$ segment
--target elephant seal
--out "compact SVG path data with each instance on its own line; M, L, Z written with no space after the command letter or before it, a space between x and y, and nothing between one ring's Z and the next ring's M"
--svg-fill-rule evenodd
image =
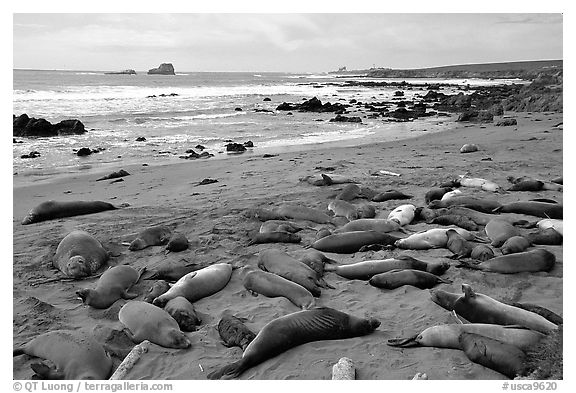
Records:
M454 255L453 257L457 259L469 257L474 247L457 232L453 229L449 229L446 233L447 237L447 241L446 246Z
M542 316L549 321L557 325L563 324L563 318L550 310L532 303L519 303L515 302L510 305L521 308L525 310L533 312Z
M454 206L461 206L485 213L493 213L497 209L503 207L498 201L492 200L481 199L468 196L455 196L447 200L437 200L431 201L427 206L432 209L443 208Z
M379 193L372 198L371 200L374 202L382 202L390 200L400 200L409 199L413 198L413 195L405 194L399 191L395 190L387 190L389 191Z
M292 222L283 220L269 220L262 223L259 230L259 233L281 232L285 232L294 233L301 231L303 228Z
M460 149L460 153L467 153L474 152L478 151L478 146L475 144L464 144Z
M372 333L381 323L375 319L363 319L326 307L310 309L286 315L273 320L264 326L245 350L241 359L209 374L208 379L229 379L236 378L249 369L294 347L310 342L324 340L337 340L362 336Z
M201 320L197 316L193 306L187 299L181 296L178 296L168 301L164 307L164 310L173 317L182 331L191 332L196 330L196 326L200 324Z
M545 219L538 221L536 225L539 229L544 230L550 228L554 229L558 233L563 236L563 220L553 219Z
M318 240L323 238L332 234L332 231L329 229L325 227L318 230L315 236L315 240Z
M461 190L457 189L445 193L441 198L438 199L441 201L446 201L456 196L461 196L461 194L463 194Z
M84 304L88 305L95 308L102 309L110 307L113 303L122 298L127 300L136 298L139 294L127 292L140 278L146 267L139 271L128 265L118 265L106 270L99 279L95 289L79 289L76 293L82 300Z
M498 218L494 218L485 225L485 231L488 237L491 241L491 245L495 247L501 247L505 241L512 237L520 235L520 231L514 226L507 221Z
M552 228L548 228L543 230L539 230L535 232L530 232L525 236L532 244L545 245L561 245L563 242L563 236L554 229Z
M119 320L127 329L126 333L131 340L137 344L146 340L166 348L187 348L192 346L187 336L180 331L178 324L168 312L156 306L146 302L133 300L126 303L120 310L118 316Z
M430 273L423 271L411 269L396 269L383 273L377 274L370 278L369 284L376 287L384 289L395 289L405 285L413 286L422 289L428 289L433 287L439 283L445 283L450 284L453 282Z
M286 204L279 207L276 211L277 213L287 218L294 219L302 220L306 220L322 224L330 223L331 219L328 215L316 209L311 208L303 206Z
M244 352L250 343L256 336L253 332L244 325L245 318L240 318L230 315L223 315L218 324L217 329L225 347L239 346Z
M172 260L165 260L162 264L153 269L147 269L147 272L144 277L145 280L150 280L154 279L161 280L165 280L171 282L177 281L181 278L187 274L201 269L201 268L206 266L199 265L195 263L187 263L183 260L184 264L179 262L181 261L176 262Z
M376 210L374 206L369 204L362 204L358 209L358 218L361 219L370 219L375 217L376 215Z
M402 239L397 240L394 244L396 247L404 249L410 249L421 250L435 248L443 248L447 245L448 238L446 234L447 229L439 228L436 228L425 231L416 233Z
M544 218L559 219L563 219L563 205L543 202L531 201L522 201L518 202L514 202L506 204L494 209L494 212L505 213L514 213L530 215Z
M328 175L323 173L319 174L309 175L302 178L300 180L316 186L320 186L336 184L355 183L357 182L352 179L344 175L334 174Z
M483 190L493 192L498 192L502 190L499 185L491 181L485 179L479 178L467 178L461 175L459 182L462 187L480 188Z
M263 208L251 208L244 211L244 216L248 218L254 218L264 222L270 220L285 220L286 217L272 210Z
M157 280L152 286L147 293L143 300L148 303L152 303L155 298L163 294L169 290L170 286L168 282L163 280Z
M454 310L457 314L461 316L471 323L485 323L503 325L519 325L546 334L557 328L557 326L543 317L535 313L502 303L486 295L479 293L475 293L469 284L462 284L463 295L456 294L440 290L436 290L430 291L433 302L450 311Z
M356 231L374 231L384 233L396 231L401 231L401 226L397 220L382 219L372 218L362 218L350 222L341 227L336 229L333 233L340 233Z
M471 252L470 257L470 258L481 261L485 261L495 257L494 252L488 245L484 244L479 244L474 247Z
M82 330L55 330L37 336L23 346L13 350L13 357L24 354L49 360L56 366L56 370L50 369L45 363L33 364L32 369L40 376L46 379L89 380L104 380L108 378L112 370L112 360L106 353L103 347L96 341L92 335Z
M522 252L526 251L531 245L531 242L526 238L522 236L514 236L509 238L508 238L502 246L501 251L503 255Z
M436 263L431 263L419 260L404 254L397 256L398 257L381 260L369 260L345 265L325 266L325 270L329 272L333 272L338 275L345 278L350 279L369 280L374 275L398 269L411 269L425 271L433 274L440 275L444 273L450 266L448 262Z
M318 277L322 277L324 275L325 267L325 263L333 264L337 262L332 259L327 257L322 253L314 249L309 249L303 254L297 257L298 260L306 265L316 272Z
M168 301L179 296L185 297L188 301L192 303L202 298L215 294L226 286L231 277L232 271L232 265L225 263L217 263L196 271L187 274L181 278L165 293L152 300L154 305L163 308Z
M530 179L524 179L526 180L521 180L514 183L512 187L508 188L508 191L540 191L544 188L544 183L538 180Z
M453 190L453 188L451 187L443 187L441 188L435 188L430 190L426 192L425 197L425 203L428 204L433 200L439 200L447 193Z
M388 340L388 345L405 348L418 346L457 349L462 349L459 340L460 333L473 333L488 337L522 349L527 349L539 342L545 335L539 332L519 326L505 326L493 324L474 323L464 324L460 323L458 324L450 324L431 326L418 334L407 338L397 338Z
M477 334L464 332L460 335L459 339L462 349L468 358L473 362L484 366L499 372L510 378L525 374L527 369L526 363L526 355L522 350L515 346Z
M129 246L129 250L134 251L141 250L148 247L153 246L163 245L167 243L170 239L172 234L172 230L168 227L163 225L158 225L145 229L138 233L137 237L131 242Z
M109 259L109 254L103 247L99 241L85 231L76 230L71 232L61 240L57 248L53 261L53 265L67 276L74 278L80 278L90 276L101 268Z
M397 221L401 226L407 225L407 224L411 223L415 216L415 212L416 208L414 205L409 204L405 204L400 206L396 208L388 215L388 219L393 221Z
M274 249L267 249L260 251L258 258L258 267L263 270L277 275L291 281L304 287L315 297L319 297L321 292L320 287L326 287L326 283L316 272L306 265L282 251Z
M99 201L74 201L64 202L51 200L42 203L31 209L23 220L21 225L26 225L39 222L61 218L91 214L109 210L119 209L110 203Z
M428 222L429 224L448 225L455 225L470 231L478 231L478 225L471 219L465 216L456 215L452 214L447 214L445 215L441 215L432 219Z
M301 241L301 237L298 235L293 233L278 231L280 232L271 232L259 233L255 234L251 240L246 244L249 245L271 243L298 243Z
M511 274L525 272L530 272L549 271L555 266L556 258L554 254L544 249L535 249L535 250L516 253L495 257L483 262L472 262L460 261L461 266L477 270L507 274Z
M189 246L189 242L187 238L184 234L177 232L175 232L170 238L166 246L166 250L170 252L180 252L186 250Z
M358 251L364 246L376 244L391 246L401 238L384 233L368 230L370 231L355 231L340 233L336 233L325 237L314 242L312 246L314 249L325 252L344 253L353 253Z
M314 306L315 303L313 295L304 287L292 281L275 274L259 270L252 270L245 274L242 282L244 287L250 292L255 295L260 294L270 298L279 297L284 297L301 309L308 309Z
M350 221L358 219L358 214L356 206L348 202L341 200L332 200L328 205L328 210L333 212L335 216L339 216L346 217Z
M342 190L341 192L336 195L335 199L340 200L349 201L353 200L362 196L362 192L359 186L355 184L347 184Z

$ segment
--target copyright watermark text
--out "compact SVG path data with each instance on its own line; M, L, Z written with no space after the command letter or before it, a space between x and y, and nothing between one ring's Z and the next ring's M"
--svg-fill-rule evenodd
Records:
M29 381L25 382L14 382L13 387L14 391L18 392L22 391L29 392L43 391L75 393L84 392L109 392L134 391L172 391L174 386L170 383L134 382L125 381L119 382L99 382L89 381L67 382L39 381Z

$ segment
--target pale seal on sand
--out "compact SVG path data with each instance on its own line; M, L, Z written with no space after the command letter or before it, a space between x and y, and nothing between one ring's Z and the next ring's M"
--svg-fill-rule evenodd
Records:
M180 331L178 324L170 314L164 310L156 306L146 302L138 301L128 301L120 310L118 316L119 320L127 329L126 333L131 340L137 344L145 340L167 348L187 348L192 346L187 336Z
M343 200L332 200L328 205L328 210L333 212L335 216L339 216L346 217L350 221L358 219L358 212L356 206L350 203Z
M454 310L457 314L461 316L471 323L484 323L504 325L518 325L541 332L546 334L557 328L556 324L549 321L545 318L535 313L502 303L486 295L479 293L475 293L469 284L462 284L463 295L456 294L440 290L434 290L430 291L432 301L444 308L450 311Z
M101 309L110 307L115 302L120 299L133 299L137 297L137 293L127 292L140 278L146 267L139 271L128 265L119 265L110 268L102 274L97 283L95 289L89 289L85 288L77 291L76 294L82 299L83 303L92 307Z
M167 243L170 239L172 234L172 230L168 227L163 225L156 226L145 229L138 233L137 237L130 243L129 249L132 251L141 250L150 246L154 246L163 245Z
M218 331L223 343L226 347L239 346L244 352L250 343L256 336L253 332L244 325L245 318L240 318L230 315L223 315L218 324Z
M539 342L545 335L539 332L519 326L504 326L495 324L473 323L464 324L458 323L432 326L424 330L419 334L405 338L388 339L388 345L406 348L419 346L457 349L461 349L461 345L458 339L461 333L473 333L482 335L523 349L527 349Z
M37 336L23 346L13 350L13 356L24 354L49 360L57 366L55 371L43 363L33 364L32 368L37 374L46 379L87 380L104 380L108 378L112 370L112 360L106 353L103 347L94 339L92 335L82 330L55 330Z
M457 189L446 192L441 198L432 199L435 200L446 201L456 196L461 196L462 192L461 190Z
M232 270L232 265L225 263L218 263L187 274L181 278L165 293L154 299L153 304L162 308L170 300L176 297L181 296L185 297L189 302L193 303L202 298L215 294L225 287L231 278Z
M74 216L90 214L96 213L104 211L117 209L118 208L109 203L100 201L70 201L64 202L51 200L42 203L30 210L26 217L22 220L22 225L26 225L43 221Z
M495 247L501 247L509 238L520 235L520 231L514 226L508 222L497 218L495 218L488 222L485 227L485 231L488 237L492 241L491 245Z
M304 228L296 224L289 221L279 220L269 220L262 223L259 230L259 233L280 232L284 232L295 233L300 231Z
M491 181L485 179L479 178L469 178L462 176L460 176L459 182L461 186L465 187L480 188L486 191L494 192L498 192L502 190L499 185Z
M425 197L425 203L427 204L433 200L439 200L447 193L453 190L451 187L443 187L439 188L435 188L430 190L426 192Z
M383 273L377 274L370 278L369 283L371 285L379 288L392 290L405 285L413 286L422 289L429 289L440 283L452 284L452 281L442 278L430 273L423 271L411 269L396 269Z
M413 204L406 204L397 207L388 215L388 219L391 220L396 221L402 226L406 225L412 222L415 216L415 212L416 208Z
M76 230L71 232L61 240L57 248L52 264L67 276L75 278L80 278L90 276L102 267L109 258L109 254L103 247L99 241L85 231Z
M478 151L478 146L475 144L464 144L460 149L460 153L468 153Z
M294 347L310 342L324 340L337 340L362 336L372 333L381 323L375 319L363 319L329 308L324 307L301 311L277 318L266 324L245 350L241 359L209 374L208 379L229 379L236 378L249 369Z
M539 229L544 230L550 228L554 229L556 231L561 235L563 236L563 220L555 219L545 219L538 221L536 225Z
M397 240L394 245L399 248L420 250L436 248L445 248L447 243L448 238L446 233L448 229L440 228L436 228L425 231L416 233L402 239Z
M556 258L554 254L544 249L536 249L534 250L516 253L495 257L483 262L464 261L460 261L461 266L477 270L507 274L511 274L525 272L529 272L550 271L554 266L556 262Z
M253 294L261 294L269 298L280 297L284 297L301 309L309 309L315 305L315 301L313 295L304 287L292 281L275 274L256 269L247 271L242 281L244 287Z
M459 339L462 349L468 358L473 362L484 366L499 372L510 378L525 374L527 369L526 362L526 354L516 346L476 334L464 332L460 335Z

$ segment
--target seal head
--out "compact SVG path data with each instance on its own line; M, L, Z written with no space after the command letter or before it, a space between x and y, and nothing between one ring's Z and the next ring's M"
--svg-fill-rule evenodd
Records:
M90 270L87 265L84 257L77 255L70 258L67 264L66 269L66 274L72 277L85 277L90 274Z

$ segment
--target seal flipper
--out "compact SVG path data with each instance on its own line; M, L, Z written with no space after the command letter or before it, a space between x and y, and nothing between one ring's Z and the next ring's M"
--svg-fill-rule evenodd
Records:
M216 371L213 372L207 375L207 378L212 380L217 379L229 379L236 378L241 375L241 374L250 367L246 363L244 358L225 366Z
M406 348L413 347L417 347L421 345L416 341L417 336L419 335L414 335L414 336L406 338L402 338L388 339L386 343L390 346Z
M54 380L58 380L65 379L65 374L54 369L42 362L30 364L32 369L37 375L43 379Z
M327 185L329 186L333 184L333 181L331 177L325 174L321 174L322 177L324 181L325 185Z
M128 300L133 299L139 296L139 294L137 293L131 293L126 290L121 294L121 296L122 298Z

